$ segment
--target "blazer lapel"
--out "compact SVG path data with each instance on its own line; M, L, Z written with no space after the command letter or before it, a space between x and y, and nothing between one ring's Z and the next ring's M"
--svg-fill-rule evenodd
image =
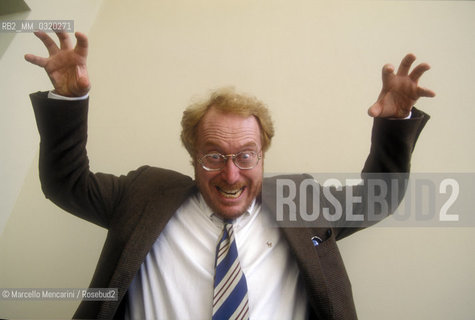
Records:
M119 288L119 292L118 301L105 301L99 314L99 318L103 315L109 315L114 314L120 302L123 298L129 286L156 240L165 227L168 222L176 211L191 194L196 191L196 186L194 182L184 186L181 185L174 188L167 188L147 204L141 217L125 246L120 260L111 279L109 288Z
M322 238L329 228L318 228L313 225L313 228L303 227L305 223L301 221L292 222L287 220L278 220L276 214L276 181L280 177L265 178L262 195L262 204L275 218L297 262L310 304L317 317L321 319L331 319L333 314L331 301L329 299L328 290L326 280L317 251L311 239L316 235ZM294 176L285 176L285 179L292 179L297 183L307 177L302 175L296 175ZM297 211L296 216L300 216ZM290 215L283 215L287 217Z

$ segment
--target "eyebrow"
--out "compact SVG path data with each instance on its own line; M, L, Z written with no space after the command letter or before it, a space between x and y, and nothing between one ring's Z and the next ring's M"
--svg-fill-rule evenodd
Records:
M252 142L247 142L249 143L246 143L240 147L238 152L240 152L244 150L255 151L260 151L258 150L258 146L256 143ZM215 149L215 151L222 152L222 148L219 145L219 144L212 141L209 141L205 143L203 147L205 149ZM253 149L254 150L249 150L249 149Z

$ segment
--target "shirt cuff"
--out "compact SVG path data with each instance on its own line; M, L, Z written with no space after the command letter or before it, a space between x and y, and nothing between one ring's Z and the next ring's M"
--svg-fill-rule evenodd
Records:
M83 100L87 98L88 98L88 92L86 95L79 97L68 97L60 95L57 94L52 91L49 91L48 94L48 98L52 99L61 100L74 101Z
M408 115L407 117L403 118L389 118L387 119L394 120L402 120L411 119L412 115L412 110L411 110Z

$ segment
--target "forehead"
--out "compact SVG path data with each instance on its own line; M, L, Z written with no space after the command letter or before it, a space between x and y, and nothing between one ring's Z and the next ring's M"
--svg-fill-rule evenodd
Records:
M201 120L198 129L198 138L197 142L199 147L214 146L220 147L239 148L245 146L255 146L260 148L261 144L260 137L260 127L255 117L251 116L246 117L244 116L223 112L214 108L210 108Z

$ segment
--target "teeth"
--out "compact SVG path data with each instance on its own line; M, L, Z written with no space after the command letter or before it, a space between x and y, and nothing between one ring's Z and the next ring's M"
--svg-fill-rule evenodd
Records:
M242 188L234 190L224 190L218 187L217 186L218 191L223 195L228 198L238 198L241 194L244 188Z

